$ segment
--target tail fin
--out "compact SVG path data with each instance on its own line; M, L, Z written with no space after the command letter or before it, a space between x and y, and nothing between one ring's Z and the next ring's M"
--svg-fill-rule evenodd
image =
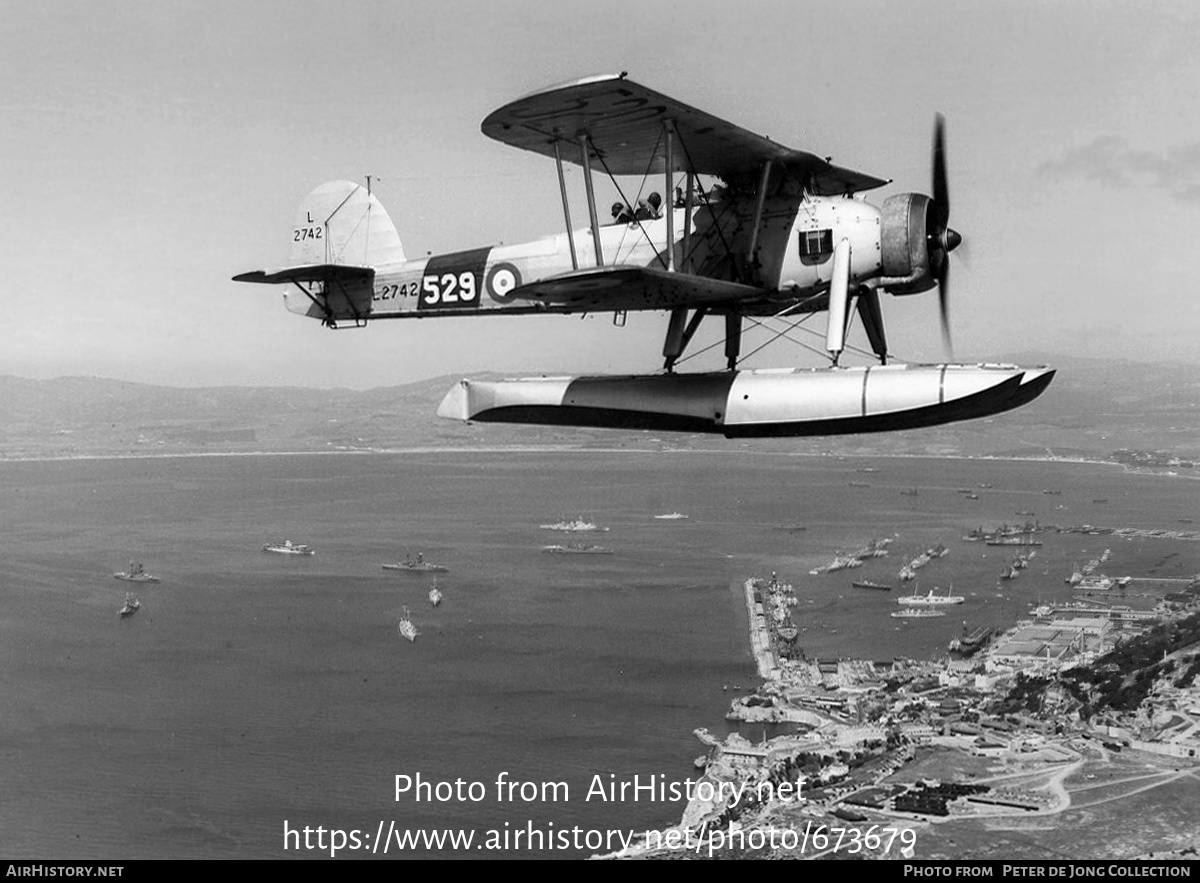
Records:
M381 203L364 186L348 181L331 181L318 187L306 196L299 208L294 226L290 264L294 266L319 264L370 267L404 261L405 257L398 233Z

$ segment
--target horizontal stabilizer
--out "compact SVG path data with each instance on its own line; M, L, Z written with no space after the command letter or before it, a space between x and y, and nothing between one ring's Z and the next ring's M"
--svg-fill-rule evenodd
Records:
M369 285L373 280L375 273L373 268L330 264L312 264L273 270L259 270L243 273L232 277L233 281L266 284L281 284L307 282L316 282L329 283L333 282L356 283L366 281Z
M729 372L711 374L534 378L489 382L462 381L449 391L438 409L439 417L475 421L718 433L730 437L787 437L863 433L924 427L987 416L1022 406L1042 393L1053 377L1054 370L1003 365L902 365L859 368L793 369Z
M510 298L536 301L550 306L567 307L577 310L644 310L669 309L679 306L714 308L724 304L739 305L766 297L762 289L733 282L647 267L613 266L572 272L521 286L511 291Z
M332 264L309 264L274 270L260 270L243 273L233 277L233 281L263 284L290 284L294 287L284 291L285 305L289 311L320 320L329 327L337 327L340 321L362 325L371 314L376 272L373 268Z

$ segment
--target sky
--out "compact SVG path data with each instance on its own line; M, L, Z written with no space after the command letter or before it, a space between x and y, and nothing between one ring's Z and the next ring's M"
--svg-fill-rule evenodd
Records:
M283 309L280 288L232 283L235 273L285 264L291 223L302 196L326 180L375 178L374 191L391 214L409 256L523 241L562 230L555 165L482 136L478 126L490 110L539 88L594 74L617 73L782 143L894 182L865 196L876 204L895 192L930 192L930 143L935 112L946 115L952 226L967 240L954 256L950 310L956 360L974 362L1027 352L1200 364L1200 295L1194 278L1200 210L1200 7L1192 2L836 0L687 0L544 0L401 2L83 2L0 0L0 283L8 317L0 336L0 374L34 378L81 375L177 386L248 385L371 388L448 374L639 373L659 370L665 313L632 314L623 329L608 316L482 317L375 323L366 329L331 331ZM892 351L907 361L944 361L935 293L882 301ZM752 367L822 364L821 355L777 344L753 356ZM584 203L581 172L567 178L577 218ZM688 367L720 368L720 350ZM692 348L717 339L712 321ZM762 342L748 332L744 353ZM860 328L850 342L867 347Z

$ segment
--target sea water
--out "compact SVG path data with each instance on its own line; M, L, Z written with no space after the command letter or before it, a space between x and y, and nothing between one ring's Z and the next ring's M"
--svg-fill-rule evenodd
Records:
M1180 577L1200 570L1200 543L1050 533L1018 581L997 579L1014 550L961 541L970 528L1034 520L1048 523L1186 529L1197 502L1195 481L1088 464L916 459L861 460L756 453L458 451L357 455L225 456L0 463L0 510L5 524L0 633L0 854L39 858L269 858L326 856L285 841L285 829L355 830L370 845L382 829L642 831L678 821L679 800L603 800L594 784L695 779L696 726L724 736L729 699L757 683L748 645L742 582L774 572L796 587L798 643L810 657L922 658L940 654L964 624L1008 626L1034 602L1070 598L1070 569L1113 548L1106 573ZM919 572L920 588L951 588L968 599L941 619L904 623L893 619L900 563L941 541L951 552ZM855 570L809 576L836 554L890 536L891 554ZM426 600L434 576L384 571L380 565L419 554L450 569L436 578L446 600L435 609ZM162 582L135 587L143 608L127 620L115 615L130 584L112 579L133 558ZM416 849L406 855L458 857L578 856L589 852L525 846L500 852ZM479 784L484 799L395 791L419 775L425 783ZM541 546L572 541L609 546L613 555L546 555ZM262 543L286 539L314 546L312 558L265 554ZM538 525L573 519L592 520L606 532L557 534ZM395 633L405 607L421 633L412 644ZM505 799L496 790L499 779L538 787ZM892 593L852 588L861 577L892 583ZM742 733L758 741L765 728L747 725Z

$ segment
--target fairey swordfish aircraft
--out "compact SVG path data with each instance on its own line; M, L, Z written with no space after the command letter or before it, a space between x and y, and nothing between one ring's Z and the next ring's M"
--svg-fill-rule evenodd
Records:
M827 435L921 427L995 414L1030 402L1046 388L1055 373L1051 369L989 364L890 365L879 296L939 291L943 333L949 343L947 312L949 256L962 239L950 226L942 118L935 121L932 197L915 193L893 195L876 208L858 195L889 182L781 145L631 81L623 74L587 78L536 92L501 107L482 121L482 132L498 141L553 158L557 164L565 231L530 243L491 246L407 260L395 227L370 188L344 180L324 184L305 197L291 232L292 254L287 267L239 274L235 281L284 285L286 307L332 328L363 326L372 320L474 315L612 313L619 325L630 310L669 311L661 374L625 376L545 377L456 384L439 407L438 415L464 420L712 432L730 437ZM831 364L821 368L738 370L744 321L805 319L820 310L828 313L825 341ZM616 176L660 176L666 201L654 194L635 211L618 202L602 225L592 180L601 171L621 191ZM674 369L704 318L710 315L723 317L726 372L684 373ZM852 315L858 315L879 365L839 367ZM589 226L573 226L562 163L582 166Z

